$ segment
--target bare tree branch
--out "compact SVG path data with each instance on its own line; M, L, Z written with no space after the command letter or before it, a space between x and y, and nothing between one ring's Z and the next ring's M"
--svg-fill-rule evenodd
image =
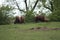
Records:
M27 0L23 1L25 2L26 10L27 11L28 11L27 2Z
M52 12L54 10L53 6L53 2L51 0L50 3Z
M36 0L35 4L32 9L31 11L35 11L34 10L39 0Z
M18 8L18 10L23 12L25 13L27 12L19 8L19 6L16 0L16 5Z
M47 7L45 5L43 6L47 9L49 9L52 13L54 9L53 8L53 4L51 0L50 2L51 8Z
M52 9L48 7L44 6L45 8L50 10L51 12L52 10Z

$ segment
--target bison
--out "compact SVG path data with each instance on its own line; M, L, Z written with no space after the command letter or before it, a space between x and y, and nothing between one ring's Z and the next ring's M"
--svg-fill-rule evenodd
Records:
M35 17L35 22L39 22L39 21L43 22L47 22L48 20L45 16L39 15Z
M14 24L18 23L22 24L20 23L24 23L24 18L25 17L21 16L22 17L16 16L16 18L14 22Z

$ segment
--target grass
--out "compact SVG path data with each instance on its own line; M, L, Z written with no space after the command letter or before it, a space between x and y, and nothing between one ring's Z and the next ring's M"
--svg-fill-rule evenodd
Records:
M0 40L60 40L60 30L56 30L44 31L29 31L31 30L27 31L27 29L34 27L44 27L55 28L57 28L55 27L60 28L60 22L41 22L39 23L32 23L20 24L16 24L4 25L0 25Z

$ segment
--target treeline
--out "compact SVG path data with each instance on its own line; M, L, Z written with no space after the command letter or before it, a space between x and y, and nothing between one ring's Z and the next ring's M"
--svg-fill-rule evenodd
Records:
M10 6L6 5L7 6L1 6L0 9L0 25L5 24L9 24L13 22L14 22L15 18L13 16L14 13L12 11L14 8ZM48 21L60 21L60 0L53 0L53 9L52 13L48 16L45 16L44 14L42 15L50 20ZM24 13L28 13L25 15L25 22L34 22L35 16L33 12L31 11L28 11ZM11 13L12 13L12 14L11 15Z

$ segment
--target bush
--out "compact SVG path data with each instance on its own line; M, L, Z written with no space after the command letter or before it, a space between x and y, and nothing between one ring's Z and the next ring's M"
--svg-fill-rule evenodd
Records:
M26 15L25 18L25 22L34 22L34 14L33 13L29 11Z
M60 11L58 10L49 15L50 21L60 21Z
M0 25L7 24L11 23L11 18L10 11L13 9L11 7L7 6L4 6L0 7Z

